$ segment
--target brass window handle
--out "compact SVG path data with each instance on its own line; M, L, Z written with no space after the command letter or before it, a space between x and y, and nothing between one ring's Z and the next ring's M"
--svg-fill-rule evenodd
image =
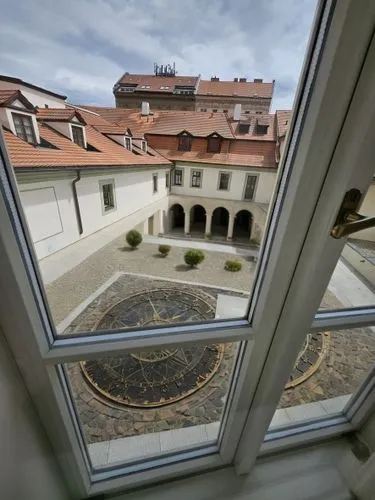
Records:
M345 195L334 225L330 233L333 238L338 239L368 228L375 227L375 216L369 217L364 216L356 212L361 202L362 194L358 189L350 189Z

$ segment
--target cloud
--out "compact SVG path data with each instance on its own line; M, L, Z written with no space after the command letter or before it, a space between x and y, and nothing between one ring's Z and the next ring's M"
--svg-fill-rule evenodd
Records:
M147 73L152 71L154 61L165 64L175 61L179 74L201 74L204 79L216 75L223 79L231 79L235 76L260 77L267 81L276 80L273 109L291 107L316 4L316 0L265 0L261 2L253 0L191 0L187 3L169 0L67 0L60 2L41 0L11 2L0 0L3 4L0 22L0 71L68 95L71 102L113 104L112 86L125 71Z

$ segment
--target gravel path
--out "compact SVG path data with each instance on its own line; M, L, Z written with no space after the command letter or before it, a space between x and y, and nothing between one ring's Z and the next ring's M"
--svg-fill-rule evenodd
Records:
M59 323L84 300L93 293L117 271L137 273L153 276L187 281L231 288L245 291L249 291L253 282L255 263L251 261L249 257L242 257L220 252L205 252L206 257L202 264L196 269L190 269L184 263L183 255L187 249L175 246L166 258L160 258L157 244L142 243L138 249L133 251L123 245L125 240L121 237L114 240L89 257L80 264L50 284L46 286L46 290L50 307L55 324ZM243 263L241 272L232 273L224 270L224 262L228 259L235 259Z

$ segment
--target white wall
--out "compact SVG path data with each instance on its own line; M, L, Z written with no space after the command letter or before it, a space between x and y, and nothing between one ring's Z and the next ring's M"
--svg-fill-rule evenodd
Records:
M35 106L42 108L44 108L46 103L50 108L65 108L65 101L56 97L54 97L37 90L31 89L23 85L4 81L0 81L0 89L13 89L20 90L25 97Z
M165 199L167 208L167 190L165 186L165 170L160 168L144 171L125 171L120 172L108 171L102 174L82 173L81 179L76 185L82 218L83 234L79 235L72 190L72 182L75 177L74 172L63 178L58 178L53 173L38 182L26 182L27 178L24 174L17 176L21 199L38 259L41 259L99 230L131 215L135 225L144 221L145 213L144 208L158 201ZM108 212L103 211L100 181L114 180L116 208ZM158 193L153 193L152 173L158 173ZM156 213L154 223L154 231L156 235L159 230L160 218Z
M254 201L258 203L269 203L272 195L276 179L277 172L262 172L258 169L250 170L252 169L241 170L237 167L231 168L218 166L214 167L208 167L201 164L179 164L177 161L176 168L182 168L184 173L183 176L183 186L173 186L173 179L174 175L172 170L172 184L171 193L178 195L185 195L197 197L204 197L234 200L242 200L244 192L246 178L247 174L258 175L258 180L256 188ZM230 187L228 191L218 190L219 174L222 171L231 173ZM202 188L194 188L190 187L192 170L203 170Z
M146 171L139 171L115 173L107 172L100 175L83 175L82 179L77 185L77 190L80 202L84 231L83 236L87 235L119 220L141 209L150 204L167 197L167 191L165 185L165 169L150 169ZM115 183L116 210L111 211L103 214L102 207L101 196L99 188L99 181L109 180L114 179ZM152 173L158 173L158 192L153 194Z
M42 258L76 241L79 237L77 222L73 200L72 187L72 181L76 176L72 174L68 177L63 179L47 180L30 183L24 183L19 180L20 195L23 206L38 258Z
M5 500L48 500L68 500L69 496L64 486L57 463L40 423L34 407L30 400L14 359L9 350L2 332L0 330L0 390L1 394L0 415L0 441L1 445L0 486L0 497Z

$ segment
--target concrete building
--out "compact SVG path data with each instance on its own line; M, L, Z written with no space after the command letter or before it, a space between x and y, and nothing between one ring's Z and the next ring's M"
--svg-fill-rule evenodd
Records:
M204 80L197 76L178 76L172 67L161 70L156 65L154 74L147 75L133 74L127 72L114 84L113 91L115 97L116 107L131 108L139 108L144 100L149 102L152 110L193 110L203 112L223 112L233 117L235 104L241 104L243 113L248 114L252 112L260 114L269 112L274 88L274 82L269 83L257 78L250 82L244 77L236 77L231 81L223 81L218 77L214 76L209 80Z

